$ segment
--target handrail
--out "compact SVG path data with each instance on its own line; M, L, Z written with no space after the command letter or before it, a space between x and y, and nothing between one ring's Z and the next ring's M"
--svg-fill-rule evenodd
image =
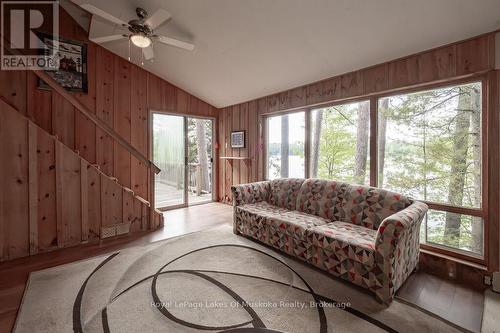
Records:
M49 75L44 70L31 70L34 74L42 80L69 102L81 113L125 148L129 152L142 162L153 171L156 175L162 170L129 143L109 125L101 120L84 105L73 96L70 94ZM9 52L13 54L22 55L19 50L14 49ZM5 44L8 39L4 36L0 36Z
M68 101L74 107L97 126L119 143L129 152L145 164L154 170L157 175L161 171L153 162L148 159L140 152L118 134L113 128L103 121L99 119L96 115L88 110L87 107L70 94L49 75L44 70L32 70L32 72Z

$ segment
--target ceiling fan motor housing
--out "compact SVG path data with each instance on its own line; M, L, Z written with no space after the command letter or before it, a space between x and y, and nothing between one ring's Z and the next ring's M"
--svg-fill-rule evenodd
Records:
M130 20L129 23L128 29L131 33L138 34L143 34L147 36L152 34L152 28L138 20Z
M151 35L153 31L152 30L150 26L144 23L144 21L147 17L148 15L147 11L141 8L136 8L136 13L139 18L140 19L134 19L129 21L128 24L128 29L131 33L136 34L142 34L146 36L147 36Z

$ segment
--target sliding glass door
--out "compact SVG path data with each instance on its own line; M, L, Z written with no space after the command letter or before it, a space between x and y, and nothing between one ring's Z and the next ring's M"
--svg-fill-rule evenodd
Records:
M162 171L155 177L155 193L156 209L171 209L199 203L211 202L213 198L213 119L196 118L160 113L153 113L153 161Z
M194 204L208 202L212 201L213 175L213 129L213 122L211 119L195 118L187 118L187 149L188 153L187 160L187 171L188 179L187 183L188 197L189 204Z
M187 203L185 193L185 118L181 116L175 116L157 113L153 113L153 157L154 163L162 170L155 178L155 194L156 208L166 208L179 206L183 206Z

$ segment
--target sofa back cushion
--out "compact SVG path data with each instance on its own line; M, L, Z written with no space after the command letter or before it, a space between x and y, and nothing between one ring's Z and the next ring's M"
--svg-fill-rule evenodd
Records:
M281 179L277 179L271 180L270 189L269 203L276 206L284 208L290 210L296 210L296 203L297 195L300 189L304 179L292 178L285 178Z
M343 221L343 211L341 210L342 200L342 194L344 191L347 184L328 180L316 179L306 179L303 183L297 196L297 201L296 210L328 219L332 221Z
M342 213L344 217L344 221L363 226L372 229L377 230L382 221L387 217L409 206L413 201L403 195L383 189L359 185L348 185L345 189L343 196Z

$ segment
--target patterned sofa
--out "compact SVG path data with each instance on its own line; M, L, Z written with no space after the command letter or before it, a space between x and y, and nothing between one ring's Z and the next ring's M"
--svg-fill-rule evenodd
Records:
M233 229L235 233L251 237L320 268L336 276L368 289L375 293L376 297L383 302L389 303L398 289L416 267L419 255L419 228L427 209L427 205L390 191L371 187L317 179L297 179L289 178L232 186L234 213Z

